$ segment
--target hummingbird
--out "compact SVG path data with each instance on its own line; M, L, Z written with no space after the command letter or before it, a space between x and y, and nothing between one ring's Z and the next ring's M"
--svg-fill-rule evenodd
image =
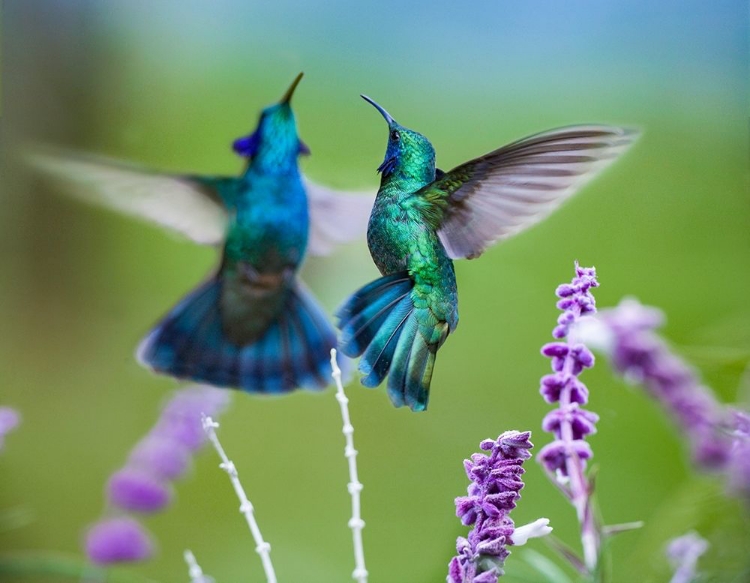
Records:
M458 295L453 260L478 258L489 245L512 236L545 218L585 183L626 150L638 134L633 130L603 125L582 125L559 128L524 138L444 172L436 168L434 147L425 136L401 125L382 107L367 96L362 95L387 121L389 134L384 161L377 169L382 176L367 228L367 242L373 261L383 276L357 290L337 311L341 353L353 358L360 356L361 384L375 388L388 376L387 392L395 407L408 406L413 412L426 410L437 352L458 325Z
M161 224L180 232L197 243L222 246L220 264L209 278L188 294L149 332L136 351L138 362L158 373L255 393L285 393L297 388L322 389L330 383L330 350L336 346L336 332L321 306L297 275L306 253L321 255L329 253L335 244L357 239L364 233L374 197L331 191L308 180L299 170L298 157L310 151L300 139L290 101L302 76L300 72L278 103L263 109L254 132L235 141L232 149L248 162L238 177L154 172L118 162L94 159L78 155L37 153L31 157L36 166L61 181L74 196Z

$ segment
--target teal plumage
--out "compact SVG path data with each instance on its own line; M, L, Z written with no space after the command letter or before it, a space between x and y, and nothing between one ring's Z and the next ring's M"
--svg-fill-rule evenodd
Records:
M435 149L424 136L397 123L381 106L363 96L380 111L390 127L386 157L380 167L381 183L368 225L367 240L373 260L383 276L354 293L337 312L341 352L351 357L362 356L359 367L364 385L375 388L388 376L388 395L395 406L408 405L413 411L426 410L437 351L458 325L458 298L453 259L478 257L489 245L538 222L625 149L635 137L635 132L608 126L574 126L540 134L515 142L445 173L435 168Z
M317 186L301 175L297 162L299 155L310 152L299 138L290 100L301 77L300 73L279 103L263 109L255 132L234 142L234 150L248 161L240 177L177 175L149 172L116 163L91 160L77 156L37 154L33 157L38 166L65 183L74 195L173 227L198 242L222 245L222 259L215 273L174 307L143 340L136 354L144 366L168 375L251 392L282 393L298 388L321 389L330 381L330 349L337 345L335 332L318 303L296 276L307 252L325 255L335 243L351 240L362 232L372 203L371 197L342 195Z

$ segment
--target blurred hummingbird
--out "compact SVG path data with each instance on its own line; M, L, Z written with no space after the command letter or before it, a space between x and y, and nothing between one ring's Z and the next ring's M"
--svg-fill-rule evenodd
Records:
M137 352L139 362L155 371L176 377L258 393L284 393L296 388L321 389L330 383L330 349L336 345L336 333L319 304L296 275L307 251L316 255L327 254L336 243L352 240L364 233L373 197L334 192L317 185L300 175L298 156L310 152L298 135L290 100L302 76L300 72L279 102L263 110L254 133L234 141L234 151L249 161L239 177L226 177L157 173L118 163L71 155L38 153L31 158L38 167L63 181L72 195L171 227L201 244L223 245L222 259L215 273L177 304L142 341Z
M341 352L350 357L362 356L359 366L363 386L376 387L388 376L388 394L395 407L407 405L414 411L425 411L437 352L458 323L456 278L452 259L477 258L487 247L542 220L635 141L636 131L601 125L570 126L527 137L444 172L435 167L435 149L423 135L400 125L378 104L362 94L387 120L389 134L385 159L379 167L381 182L368 224L367 241L373 260L383 276L357 290L337 312Z

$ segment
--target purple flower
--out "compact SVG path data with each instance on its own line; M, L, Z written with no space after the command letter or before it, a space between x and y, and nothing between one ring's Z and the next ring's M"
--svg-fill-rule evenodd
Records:
M135 512L150 513L156 512L167 506L171 499L171 487L157 477L145 471L134 468L125 467L114 474L110 479L107 486L108 498L111 504L121 509Z
M552 374L542 376L540 392L547 403L558 403L558 408L546 414L541 428L554 435L555 439L540 450L538 460L544 467L551 479L558 481L562 489L576 509L580 526L586 566L593 572L598 559L600 535L591 508L591 487L585 474L586 462L594 455L585 437L595 432L598 415L583 408L588 401L588 390L578 377L584 370L593 366L595 357L583 343L571 341L570 331L580 318L596 313L595 300L590 290L599 286L594 268L582 268L575 263L575 276L571 283L558 286L556 294L560 299L556 306L563 311L552 334L558 341L544 345L541 351L544 356L551 359Z
M734 440L730 454L730 462L727 469L729 491L750 500L750 415L742 411L732 410L732 416L733 436Z
M556 440L539 451L539 460L549 472L565 477L569 475L568 460L575 456L585 469L585 460L592 456L589 445L582 441L586 435L596 432L595 424L598 420L598 415L582 408L588 401L588 390L578 378L582 371L593 366L594 357L584 344L568 342L550 342L542 347L542 354L551 359L553 374L542 377L540 392L548 403L559 403L558 408L547 415L543 422L542 429L555 435ZM563 311L553 332L553 336L558 339L565 339L571 328L581 316L595 313L595 300L589 289L599 286L594 268L581 268L576 263L576 276L570 284L559 285L555 293L561 299L557 305Z
M104 565L121 562L143 561L151 557L153 553L153 545L148 534L136 520L126 517L119 517L101 521L92 526L86 534L85 545L87 555L96 564Z
M746 447L746 439L736 432L732 435L733 422L731 412L719 402L710 388L702 384L692 368L672 352L655 331L664 323L664 316L659 310L643 306L635 299L624 299L616 308L603 311L595 322L588 322L582 328L580 335L588 338L610 356L612 365L625 379L642 385L651 396L659 402L675 421L687 439L695 464L706 470L726 470L728 466L734 466L735 477L731 479L735 486L750 492L750 474L745 481L741 476L745 473L742 460L735 453Z
M508 514L515 506L524 485L520 477L524 474L523 462L532 456L529 451L533 446L529 440L530 432L507 431L494 440L484 440L480 445L480 450L489 451L489 455L478 453L472 455L470 460L465 460L464 465L467 476L472 482L468 488L468 495L456 498L456 513L464 525L473 527L467 538L459 537L457 541L457 556L452 559L449 565L448 583L496 583L499 576L504 575L503 567L505 560L510 553L506 547L515 544L524 544L528 538L546 535L551 531L546 518L517 530ZM518 537L513 536L522 529Z
M191 455L203 446L207 438L202 426L202 415L216 417L225 409L231 398L230 391L203 385L193 385L175 392L163 409L160 417L151 431L140 441L129 455L127 463L113 474L107 484L107 498L112 506L128 512L153 513L162 510L170 503L173 493L171 482L183 476L190 464ZM111 527L103 526L103 534L93 540L115 540L119 534L135 542L138 523L128 518L125 526L113 521L106 520L97 524L94 528L114 523ZM86 549L89 556L94 562L102 562L92 552L88 537ZM103 562L118 562L117 552ZM114 543L110 546L104 545L105 549L118 547ZM122 560L138 560L127 558L126 552ZM90 532L99 533L98 529Z
M202 427L202 414L208 416L215 417L225 409L231 397L229 391L202 385L195 385L176 392L173 397L165 406L159 420L151 433L154 436L169 439L191 451L195 451L201 448L207 439Z
M2 449L4 441L5 435L16 428L20 424L21 418L20 414L15 410L9 407L0 407L0 450Z
M671 540L668 545L666 551L667 558L675 571L670 583L691 583L696 578L696 565L698 560L707 550L709 545L707 541L694 532L690 532L682 536Z
M151 433L138 443L129 456L128 465L142 468L156 476L166 480L175 480L182 476L189 466L191 460L190 455L190 450L179 441L173 438L156 435Z
M569 466L571 458L579 459L582 466L585 461L594 455L588 443L582 440L574 440L567 442L558 439L547 445L539 452L539 460L545 467L550 472L559 476L569 476Z

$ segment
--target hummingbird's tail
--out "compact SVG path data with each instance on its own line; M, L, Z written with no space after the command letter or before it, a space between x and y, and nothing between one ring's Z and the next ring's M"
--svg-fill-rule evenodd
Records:
M396 407L407 405L414 411L422 411L426 409L429 397L429 389L437 350L444 341L449 332L447 323L438 321L428 308L415 308L413 291L414 283L406 271L379 278L355 292L337 312L338 326L341 330L340 349L344 355L354 358L362 354L359 369L365 376L360 380L366 387L377 387L388 374L388 395Z
M288 290L285 301L278 313L261 335L247 343L238 342L227 335L221 314L222 276L217 276L199 287L182 300L142 341L137 351L139 362L157 372L223 387L237 388L250 392L276 394L289 392L298 387L309 389L323 389L331 382L330 349L336 346L336 334L314 297L296 280Z

